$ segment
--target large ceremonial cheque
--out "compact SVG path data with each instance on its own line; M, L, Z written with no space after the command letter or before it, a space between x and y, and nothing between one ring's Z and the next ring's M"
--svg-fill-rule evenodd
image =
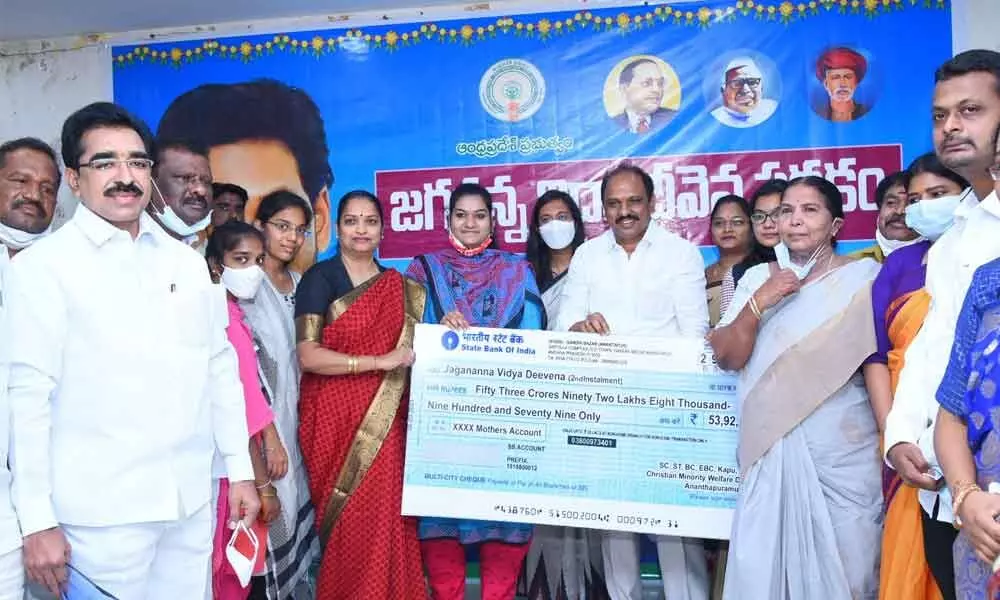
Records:
M609 337L563 332L474 329L458 332L439 325L417 325L414 344L417 359L413 368L402 510L403 514L545 524L720 539L727 539L739 484L736 451L738 422L734 377L719 370L702 339Z

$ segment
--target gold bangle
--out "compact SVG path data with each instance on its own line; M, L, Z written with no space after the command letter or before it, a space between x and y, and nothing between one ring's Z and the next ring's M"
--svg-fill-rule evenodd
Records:
M969 482L957 488L955 494L952 509L955 527L960 529L962 526L962 521L958 514L961 506L970 494L978 491L982 491L978 484Z
M758 320L762 320L762 313L756 300L754 295L751 295L749 299L749 305L752 312L757 318Z
M270 498L277 497L277 493L260 493L259 496L263 498Z
M352 375L356 373L357 369L357 359L353 356L348 356L348 374Z

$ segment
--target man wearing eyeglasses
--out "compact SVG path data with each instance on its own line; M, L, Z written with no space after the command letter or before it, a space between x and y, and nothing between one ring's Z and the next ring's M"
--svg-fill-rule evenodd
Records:
M7 395L10 408L12 497L23 537L23 561L29 579L57 595L70 579L86 578L119 599L202 599L206 596L212 544L211 469L216 452L223 458L230 481L229 526L242 519L252 526L260 507L250 462L242 385L204 260L159 228L145 211L150 200L153 142L148 126L115 104L95 102L70 116L62 128L62 152L69 188L81 200L71 220L58 230L15 256L5 275L5 339L17 342L0 345L0 372L8 373Z
M770 118L777 108L777 101L764 97L764 76L754 60L747 57L740 57L729 62L725 68L721 89L722 105L711 112L712 116L721 123L727 126L737 128L746 128L756 126Z
M204 255L207 239L207 229L212 222L213 184L207 149L187 140L173 140L160 138L157 142L152 182L154 193L147 209L150 215L174 238L184 242Z

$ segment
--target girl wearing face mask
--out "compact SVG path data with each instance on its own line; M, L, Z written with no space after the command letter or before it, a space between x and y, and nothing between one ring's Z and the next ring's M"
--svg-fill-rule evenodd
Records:
M538 287L541 292L546 311L548 324L554 323L557 317L559 299L574 252L585 240L584 225L579 207L567 193L551 189L538 198L534 208L527 244L526 257L533 269Z
M425 285L428 293L424 322L440 323L457 330L473 326L514 329L545 329L545 312L529 262L514 254L495 249L492 195L478 184L462 184L452 192L449 202L449 240L447 249L415 257L406 274ZM531 525L438 518L421 518L420 523L421 547L433 600L461 600L465 598L465 545L478 545L480 558L483 600L513 600L518 577L533 532Z
M325 600L394 599L422 600L426 593L415 518L400 515L408 400L408 368L415 359L412 348L414 328L424 315L424 287L379 264L375 256L385 226L380 202L373 194L357 189L340 198L337 211L338 255L311 266L298 286L295 308L299 358L303 372L299 410L299 438L315 510L322 550L315 597Z
M705 269L706 285L709 308L709 326L714 327L721 317L722 283L724 278L734 265L744 260L751 251L752 239L750 221L750 207L742 197L731 194L718 199L711 213L711 230L712 240L719 251L719 260Z
M276 429L287 454L276 448L266 454L270 477L280 500L282 509L269 531L267 544L270 551L266 579L254 584L266 589L266 597L284 599L304 593L309 587L309 567L318 556L319 546L315 531L315 516L309 497L308 481L298 439L299 416L298 412L300 371L295 347L294 302L300 275L289 268L308 236L312 212L308 201L289 191L282 190L266 195L258 205L254 226L263 233L265 244L264 271L266 276L254 298L239 301L254 334L261 371L261 380L272 410Z
M881 520L880 465L876 424L860 372L863 361L876 350L872 325L870 286L880 267L870 259L855 260L834 254L834 240L844 221L842 194L826 179L811 176L792 179L782 196L778 218L779 242L775 262L753 267L743 276L727 313L709 337L721 367L739 371L738 393L741 410L738 457L742 477L733 522L724 591L725 600L803 600L817 598L873 598L877 595ZM788 548L809 548L809 552L788 552Z
M592 535L592 530L561 527L537 526L525 563L527 597L532 600L576 600L607 597L602 575L600 536ZM584 225L579 207L566 192L551 190L544 193L535 203L527 245L527 259L532 265L550 325L556 322L559 308L559 300L573 254L585 239Z
M237 301L251 299L256 295L263 280L264 240L260 232L250 225L240 222L229 222L215 229L206 246L206 259L213 280L226 288L228 312L227 336L236 353L245 402L248 429L250 436L249 450L262 509L253 529L260 543L253 571L254 576L261 574L265 568L266 542L269 524L280 512L281 506L268 471L266 454L273 450L284 451L273 424L274 416L261 389L252 333ZM212 561L213 600L247 600L251 590L243 587L226 559L225 550L232 532L227 528L228 501L228 479L220 478L218 488L217 513Z
M865 380L880 432L883 432L906 351L920 329L930 306L930 295L924 290L927 251L950 224L954 210L968 184L962 177L945 167L933 152L916 159L903 174L908 198L907 224L922 236L923 241L896 250L887 256L872 288L872 303L877 350L866 362L864 369ZM937 581L931 573L951 573L951 552L925 552L925 548L955 537L956 531L947 523L936 524L921 508L916 487L905 485L896 471L883 464L883 495L885 507L880 594L882 599L911 598L918 600L931 600L954 597L953 575L941 575L942 581Z

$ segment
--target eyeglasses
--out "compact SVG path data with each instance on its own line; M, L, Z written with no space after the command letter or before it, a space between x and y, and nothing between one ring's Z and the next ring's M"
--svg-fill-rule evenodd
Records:
M769 218L777 226L777 219L780 213L780 206L769 212L755 210L751 216L752 222L759 225L765 223Z
M312 232L305 226L296 227L287 222L281 221L267 221L268 224L274 227L282 234L286 234L294 231L295 235L307 238L311 237Z
M153 160L146 158L128 158L124 159L104 158L99 158L79 165L80 168L87 167L99 172L107 172L124 163L129 170L139 172L149 172L152 168L154 164Z
M729 220L721 219L716 219L711 222L711 226L715 228L722 228L729 227L734 229L743 227L747 224L747 220L743 218L734 218Z
M741 88L745 85L755 89L760 86L762 79L758 77L746 77L744 78L737 78L727 81L727 86L732 89L737 90Z

